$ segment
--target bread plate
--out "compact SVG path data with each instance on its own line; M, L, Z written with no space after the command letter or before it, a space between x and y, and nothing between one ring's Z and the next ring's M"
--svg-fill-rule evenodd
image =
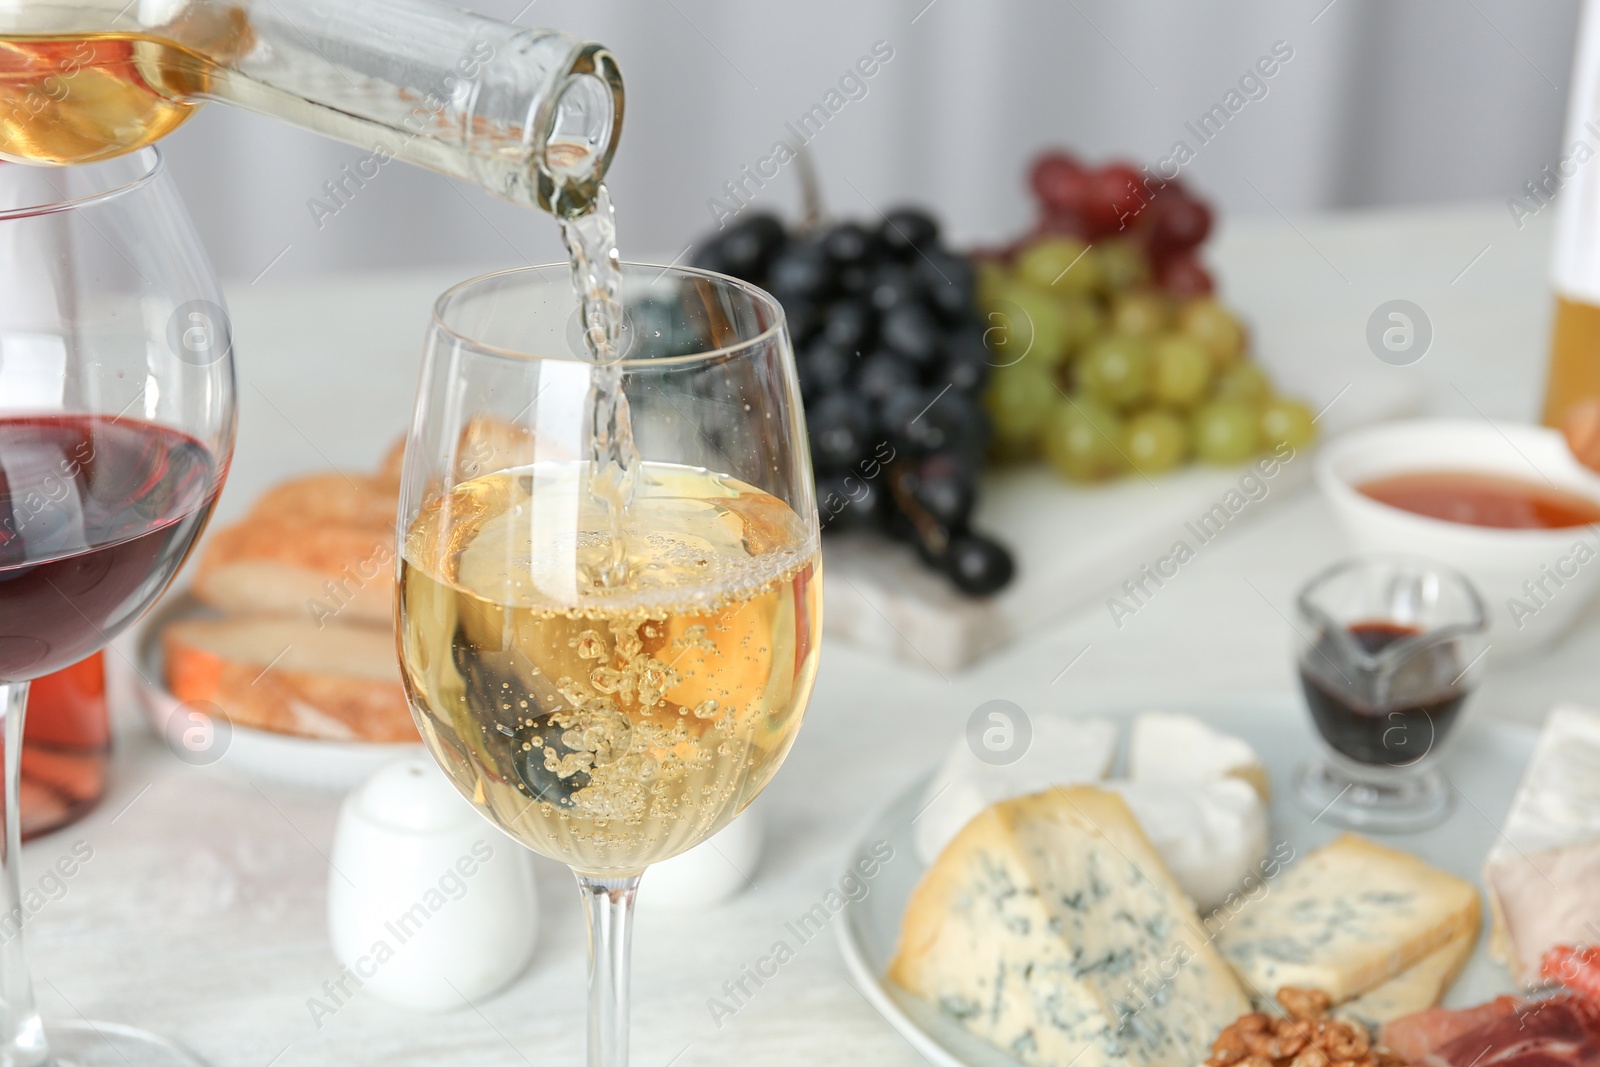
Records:
M218 751L192 760L197 763L209 763L256 778L328 790L344 790L356 786L384 763L421 751L421 743L390 743L332 740L296 736L230 723L220 735L213 729L210 736L223 738ZM108 658L108 667L132 674L129 682L151 727L170 743L183 732L173 721L182 708L184 726L203 713L184 706L165 686L166 673L161 637L164 628L175 621L215 617L219 614L185 591L172 592L142 621L133 643L135 651L133 667L118 657Z
M925 870L914 844L914 827L934 771L917 779L870 822L848 857L846 872L876 869L865 897L844 907L843 922L835 924L842 953L853 980L870 1004L935 1067L1020 1067L1017 1060L971 1034L937 1008L900 989L885 978L909 898ZM1522 727L1468 722L1443 757L1443 769L1456 788L1456 804L1447 822L1423 833L1372 835L1383 843L1416 854L1433 865L1481 884L1481 869L1537 740L1537 731ZM1289 842L1301 854L1336 837L1341 829L1300 808L1294 798L1291 779L1297 767L1312 755L1314 742L1307 716L1297 697L1280 695L1169 703L1166 710L1187 712L1253 745L1271 774L1270 839ZM1486 933L1442 1002L1449 1007L1467 1006L1516 989L1503 967L1488 958ZM1138 708L1097 713L1126 722ZM893 858L880 863L888 848Z

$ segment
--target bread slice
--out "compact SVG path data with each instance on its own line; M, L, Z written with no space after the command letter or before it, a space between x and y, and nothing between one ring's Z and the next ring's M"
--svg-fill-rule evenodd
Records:
M1478 892L1470 882L1432 867L1412 854L1385 847L1357 835L1345 834L1313 851L1267 885L1267 891L1219 924L1218 942L1223 954L1258 999L1268 1000L1282 986L1321 988L1337 1005L1381 985L1469 930L1476 934L1481 908Z
M278 484L266 490L250 509L248 516L252 521L265 523L336 524L393 529L397 518L397 491L381 476L348 475L335 472L298 477Z
M888 978L1015 1058L1038 1067L1191 1067L1205 1059L1218 1031L1249 1009L1249 1002L1121 796L1093 786L1058 787L993 805L967 823L929 868L906 907L897 951Z
M395 546L393 515L383 523L306 520L291 510L268 513L278 517L253 517L215 532L207 541L197 565L192 590L200 600L225 612L244 614L301 614L321 623L332 619L392 626Z
M1439 1002L1469 960L1478 942L1479 929L1475 926L1459 934L1405 971L1339 1007L1335 1014L1360 1022L1374 1030L1391 1020L1430 1008Z
M416 741L418 736L400 678L392 631L334 621L320 627L310 619L254 617L173 622L162 633L168 688L181 701L200 701L217 705L234 724L313 738L386 742Z

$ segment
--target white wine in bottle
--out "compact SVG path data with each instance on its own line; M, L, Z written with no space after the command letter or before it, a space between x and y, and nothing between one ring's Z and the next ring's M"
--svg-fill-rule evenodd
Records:
M491 819L537 851L586 872L632 872L685 850L730 821L768 782L790 749L814 679L820 633L820 553L805 524L787 504L742 482L693 467L641 462L621 532L588 483L590 463L565 461L501 471L464 482L420 512L406 539L400 579L401 659L414 710L440 765ZM626 581L612 582L614 537L625 536Z
M175 129L206 100L222 100L389 156L476 182L497 195L567 216L588 209L615 149L622 113L622 84L613 59L602 46L549 30L528 29L423 0L195 0L129 5L123 0L29 0L0 7L0 157L17 162L65 165L92 162L146 146Z
M1551 271L1555 302L1542 420L1550 426L1561 426L1573 404L1600 397L1600 164L1573 150L1580 143L1593 155L1600 126L1600 1L1584 0L1562 145L1570 152L1558 165L1556 179L1565 182L1556 190L1550 178L1540 191L1540 204L1546 194L1557 196L1555 237ZM1532 197L1521 205L1531 212Z
M173 90L179 84L205 85L213 65L204 57L166 40L132 35L111 35L94 37L0 39L0 155L12 161L61 165L91 163L137 149L159 140L189 118L198 107L191 94Z

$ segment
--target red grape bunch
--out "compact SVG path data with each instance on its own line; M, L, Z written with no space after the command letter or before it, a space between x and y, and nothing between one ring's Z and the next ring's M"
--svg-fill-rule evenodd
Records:
M1262 451L1304 445L1313 437L1312 414L1302 402L1277 396L1263 368L1247 359L1247 332L1237 317L1212 296L1213 282L1196 255L1211 226L1211 210L1175 181L1162 181L1121 162L1089 170L1060 151L1039 156L1029 174L1041 217L1035 228L1012 246L979 261L977 298L987 317L995 367L984 398L994 426L994 454L1005 461L1044 456L1066 479L1094 482L1136 471L1149 476L1177 467L1192 456L1217 464L1237 464Z
M1014 561L1002 544L972 529L971 520L992 434L981 399L990 369L983 322L974 307L975 276L972 262L942 246L936 221L920 209L891 210L876 227L841 221L813 233L790 234L774 216L753 213L701 245L694 264L761 285L782 303L794 343L809 432L819 508L825 531L874 528L912 544L927 564L944 572L959 590L978 597L999 591L1013 577Z
M1213 291L1213 281L1198 259L1197 250L1211 230L1212 216L1208 205L1187 192L1176 179L1166 180L1122 162L1111 162L1098 169L1087 169L1065 152L1044 152L1034 161L1028 179L1041 213L1035 231L1016 246L1036 238L1065 237L1096 244L1117 237L1127 241L1113 255L1130 256L1143 251L1151 279L1158 287L1177 297L1203 295Z

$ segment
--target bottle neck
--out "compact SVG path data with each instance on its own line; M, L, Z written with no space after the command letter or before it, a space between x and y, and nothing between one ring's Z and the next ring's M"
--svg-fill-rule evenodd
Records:
M607 50L563 33L521 27L417 0L272 0L249 6L248 46L235 54L205 95L314 129L328 136L478 183L499 196L565 214L589 197L609 163L621 122L622 81Z
M43 36L128 41L139 79L172 101L220 100L366 149L380 160L399 159L471 181L502 197L566 216L585 209L610 162L620 130L623 102L621 78L611 54L600 45L555 31L525 28L422 0L147 0L124 8L125 0L33 0L19 8L0 8L0 38Z

